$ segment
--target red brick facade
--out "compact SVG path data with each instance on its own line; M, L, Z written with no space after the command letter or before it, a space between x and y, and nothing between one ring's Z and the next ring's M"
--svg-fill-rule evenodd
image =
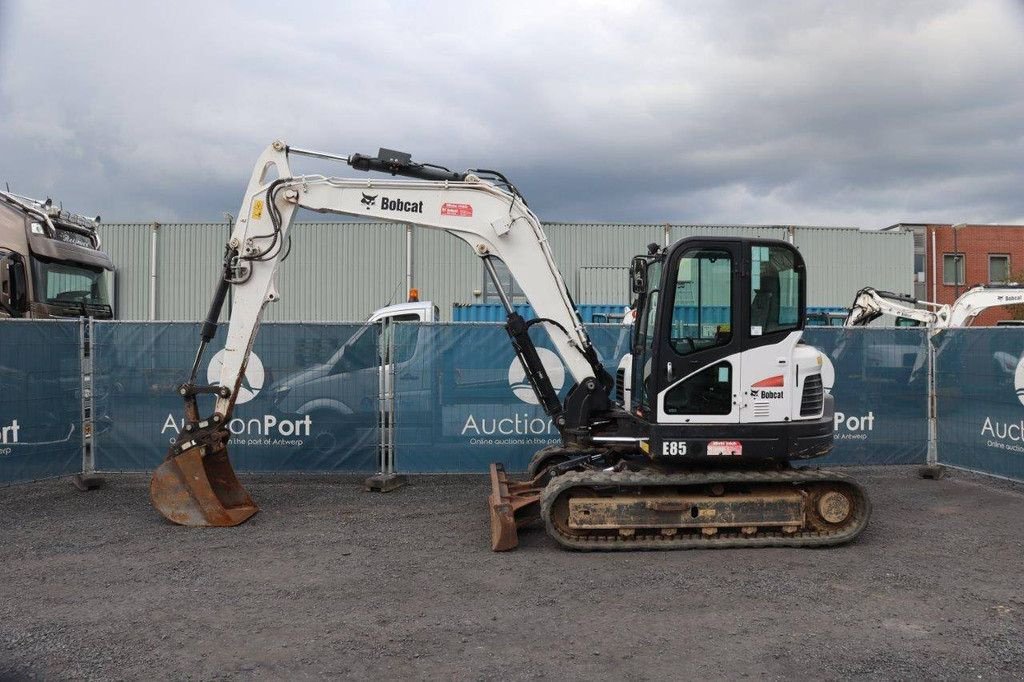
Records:
M951 225L925 225L925 281L926 299L942 303L951 303L956 299L957 291L962 294L966 289L977 284L989 284L989 256L1009 256L1009 270L1011 277L1024 271L1024 225L960 225L954 230ZM944 255L953 255L958 252L963 255L965 262L963 283L958 286L944 281L953 282L953 268L944 268ZM1011 312L1004 308L995 308L983 312L973 321L972 326L983 326L994 325L997 321L1012 318ZM935 246L935 258L933 259L933 233ZM936 270L933 279L933 262Z

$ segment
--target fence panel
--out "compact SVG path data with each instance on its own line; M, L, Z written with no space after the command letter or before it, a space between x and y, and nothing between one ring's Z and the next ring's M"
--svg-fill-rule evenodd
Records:
M396 464L398 471L409 473L442 472L485 472L491 461L502 461L510 471L523 471L533 453L547 445L560 443L558 432L540 406L511 347L507 333L501 324L444 324L397 325L395 379ZM618 361L628 349L629 326L611 325L588 325L587 330L606 368L613 376ZM536 327L530 331L549 375L563 400L573 382L543 330Z
M828 359L823 366L823 382L835 398L835 447L832 454L813 463L824 465L918 464L925 462L927 451L927 339L925 330L913 328L895 329L872 328L850 329L821 327L806 329L803 337L806 342L822 351Z
M522 471L535 451L559 441L557 431L537 404L501 325L485 324L410 325L397 339L396 390L396 431L397 469L404 472L482 472L491 461L502 461L510 471ZM927 449L927 375L925 331L914 329L823 329L808 330L804 337L826 355L824 374L836 400L835 449L831 456L813 462L822 465L905 464L924 463ZM607 367L612 374L621 356L628 351L628 329L618 325L590 325L588 329ZM534 336L553 381L563 398L573 382L541 331Z
M81 378L81 323L77 321L4 320L0 325L0 484L17 482L72 474L81 471L82 457Z
M939 462L980 472L1024 481L1024 363L1024 332L1019 327L952 329L941 332L933 341L936 345L936 382Z
M230 427L229 453L236 471L370 472L376 469L379 379L378 327L355 324L274 323L262 325L250 359ZM198 345L199 323L104 322L95 324L94 367L96 390L107 396L101 405L112 428L95 439L96 467L102 471L147 471L157 467L182 426L183 404L175 389L186 377ZM223 324L200 368L198 382L217 383L221 361L214 350L222 346L226 331ZM200 397L201 413L212 413L212 397Z
M238 471L372 471L377 465L380 340L377 326L285 323L263 325L232 424L231 455ZM401 472L483 472L490 461L503 461L510 470L522 470L535 450L558 441L557 432L537 404L500 324L396 324L395 358L391 371L396 388L397 464ZM911 464L924 462L927 446L927 373L925 331L916 329L816 329L806 329L804 339L827 355L823 373L836 401L836 448L821 464ZM199 324L96 322L93 341L95 458L99 471L148 471L158 465L181 426L182 405L174 390L192 363ZM0 484L75 473L81 469L81 328L79 322L5 321L0 327ZM935 339L940 462L1024 481L1024 336L1017 328L946 330ZM628 327L590 324L589 330L610 374L628 348ZM534 336L563 399L572 382L541 330ZM200 381L216 380L218 361L212 352L200 369Z

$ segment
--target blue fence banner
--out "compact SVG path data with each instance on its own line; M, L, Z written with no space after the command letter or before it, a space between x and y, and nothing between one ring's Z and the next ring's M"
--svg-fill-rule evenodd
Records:
M396 336L395 393L396 468L409 473L444 472L484 472L492 461L502 461L510 471L523 471L535 451L560 441L558 431L540 407L502 324L439 324L400 325ZM588 333L606 369L613 377L620 358L628 352L630 327L613 324L587 325ZM530 332L554 387L563 399L574 381L542 330L535 326Z
M860 328L856 329L817 327L805 329L803 339L826 355L822 370L824 386L835 398L835 445L832 455L811 461L815 465L836 465L914 464L926 462L928 424L927 337L925 329L907 328Z
M500 303L488 303L464 304L454 303L452 309L452 321L457 322L479 322L504 323L506 319L506 312L504 306ZM616 323L621 321L628 307L621 304L577 304L576 309L582 321L586 323ZM532 306L528 304L515 304L515 311L528 320L535 318L536 314Z
M368 472L378 470L380 396L393 388L396 469L408 473L484 472L491 461L502 461L510 471L522 471L535 451L559 441L558 432L540 408L501 323L399 323L386 328L360 324L270 323L260 330L231 423L230 455L238 472ZM811 464L923 464L927 450L927 338L925 329L848 329L823 327L804 330L804 340L822 352L824 382L836 401L834 453ZM94 457L97 471L149 471L158 466L182 427L183 407L176 390L194 360L199 323L95 322L92 327ZM0 484L78 473L82 460L82 323L13 320L0 323ZM943 331L935 337L939 462L1024 481L1024 333L1015 328L971 328ZM631 326L592 323L587 329L608 372L613 375L621 357L629 351ZM541 328L530 331L562 399L574 382ZM218 382L224 325L199 369L199 384ZM212 413L212 397L200 398L203 414Z
M0 483L10 483L79 473L82 465L81 372L82 323L75 321L3 320L0 324Z
M378 398L380 391L380 342L378 326L354 324L276 323L262 325L248 363L230 428L229 454L236 471L368 472L377 470ZM191 368L199 338L199 323L165 323L97 322L94 326L94 367L96 391L106 395L99 410L112 426L95 439L96 470L105 471L149 471L159 465L183 424L183 403L176 390ZM200 368L197 384L217 384L226 327L222 325ZM213 398L200 396L201 415L212 414Z
M939 462L989 474L1024 480L1024 356L1024 331L1018 327L953 329L942 331L932 340L936 345L936 384Z
M501 325L436 324L408 326L396 349L396 446L398 470L410 473L435 472L484 472L491 461L502 461L510 471L522 471L535 451L559 442L558 432L540 408ZM831 456L813 461L813 465L908 464L924 462L927 448L927 350L924 330L908 329L847 330L822 328L805 332L805 340L823 352L826 381L836 399L835 448ZM607 369L612 374L623 354L629 352L629 328L618 325L590 325L587 329ZM552 381L563 399L573 381L542 331L533 334Z

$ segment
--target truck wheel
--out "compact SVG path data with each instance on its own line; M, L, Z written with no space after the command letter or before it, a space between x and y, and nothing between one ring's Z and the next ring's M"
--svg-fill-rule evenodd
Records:
M318 429L314 426L314 433L312 443L314 451L321 454L331 453L344 444L347 438L351 439L352 435L341 420L338 413L329 410L319 409L311 411L309 415L314 425L319 424L322 426Z

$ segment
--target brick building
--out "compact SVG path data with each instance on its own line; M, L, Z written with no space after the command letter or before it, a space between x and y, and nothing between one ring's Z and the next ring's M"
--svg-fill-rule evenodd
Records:
M951 303L968 288L978 284L997 284L1014 280L1015 276L1024 272L1024 225L1004 225L900 223L884 229L888 231L902 230L914 233L914 294L917 298L942 303ZM974 320L973 326L987 326L1012 317L1012 312L1005 308L996 308L985 311Z

